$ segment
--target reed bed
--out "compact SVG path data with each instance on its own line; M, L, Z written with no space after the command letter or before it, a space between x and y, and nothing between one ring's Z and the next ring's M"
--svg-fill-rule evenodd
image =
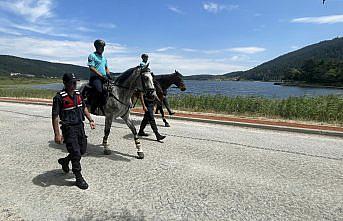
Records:
M291 97L284 99L271 99L259 97L230 97L219 95L174 95L169 98L169 102L174 109L180 110L200 112L210 112L228 114L250 116L257 116L271 118L279 118L293 120L300 120L333 123L343 125L343 96L332 95L315 97Z
M314 97L291 97L284 99L274 99L259 97L229 97L221 95L191 95L184 94L169 96L169 101L173 109L180 110L198 112L206 112L235 115L259 117L274 118L293 120L311 121L343 125L343 96L333 95ZM51 98L57 93L50 90L34 89L25 86L23 87L14 87L7 85L5 86L0 84L0 97L19 97L42 98Z

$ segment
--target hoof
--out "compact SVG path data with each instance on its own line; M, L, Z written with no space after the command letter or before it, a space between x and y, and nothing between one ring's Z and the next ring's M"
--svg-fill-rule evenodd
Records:
M170 127L170 125L167 121L165 124L165 127Z
M137 152L138 156L137 155L137 159L144 159L144 153L142 152Z
M111 150L107 148L104 149L104 154L106 155L110 155L111 154Z

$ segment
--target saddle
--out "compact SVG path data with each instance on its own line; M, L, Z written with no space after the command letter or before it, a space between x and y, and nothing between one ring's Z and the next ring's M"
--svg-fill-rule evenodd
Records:
M103 95L102 93L101 97L98 97L97 92L96 92L94 87L88 83L83 85L85 86L82 88L81 89L81 94L87 107L90 112L91 113L98 116L105 116L105 106L107 102L108 97L108 93L106 88L104 86L103 91Z

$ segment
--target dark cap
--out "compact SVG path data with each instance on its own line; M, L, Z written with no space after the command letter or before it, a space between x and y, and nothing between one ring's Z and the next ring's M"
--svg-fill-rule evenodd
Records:
M79 79L74 75L76 74L70 73L65 73L63 76L63 82L66 83L79 81Z

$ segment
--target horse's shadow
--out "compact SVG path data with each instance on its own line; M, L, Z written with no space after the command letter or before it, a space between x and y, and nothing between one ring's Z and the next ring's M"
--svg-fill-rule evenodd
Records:
M60 169L54 169L56 170L47 171L44 173L39 175L34 178L33 178L32 182L36 185L43 187L48 187L52 185L59 186L73 186L75 182L68 179L74 179L74 175L72 173L68 173L66 174Z
M120 118L116 118L118 119L114 119L113 122L119 124L123 125L123 127L117 127L119 128L129 128L125 125L127 124ZM139 127L143 118L141 117L138 119L131 119L137 129ZM164 124L160 122L163 120L158 116L157 118L155 115L156 121L156 123L158 127L164 127ZM113 126L111 127L116 127L116 126L111 125Z
M106 155L103 153L103 149L100 145L88 144L87 146L87 150L85 154L81 157L88 157L105 158L116 161L120 161L129 162L132 160L129 158L137 158L137 156L129 154L118 152L120 151L111 151L111 155ZM65 145L57 144L53 141L49 141L49 147L60 150L63 152L68 153L67 149L66 149Z
M163 141L157 141L156 139L152 138L150 138L156 136L152 133L148 133L150 137L144 137L140 137L140 139L147 141L155 142L164 143ZM134 139L133 138L133 135L132 134L128 134L122 137L125 139L130 140Z

